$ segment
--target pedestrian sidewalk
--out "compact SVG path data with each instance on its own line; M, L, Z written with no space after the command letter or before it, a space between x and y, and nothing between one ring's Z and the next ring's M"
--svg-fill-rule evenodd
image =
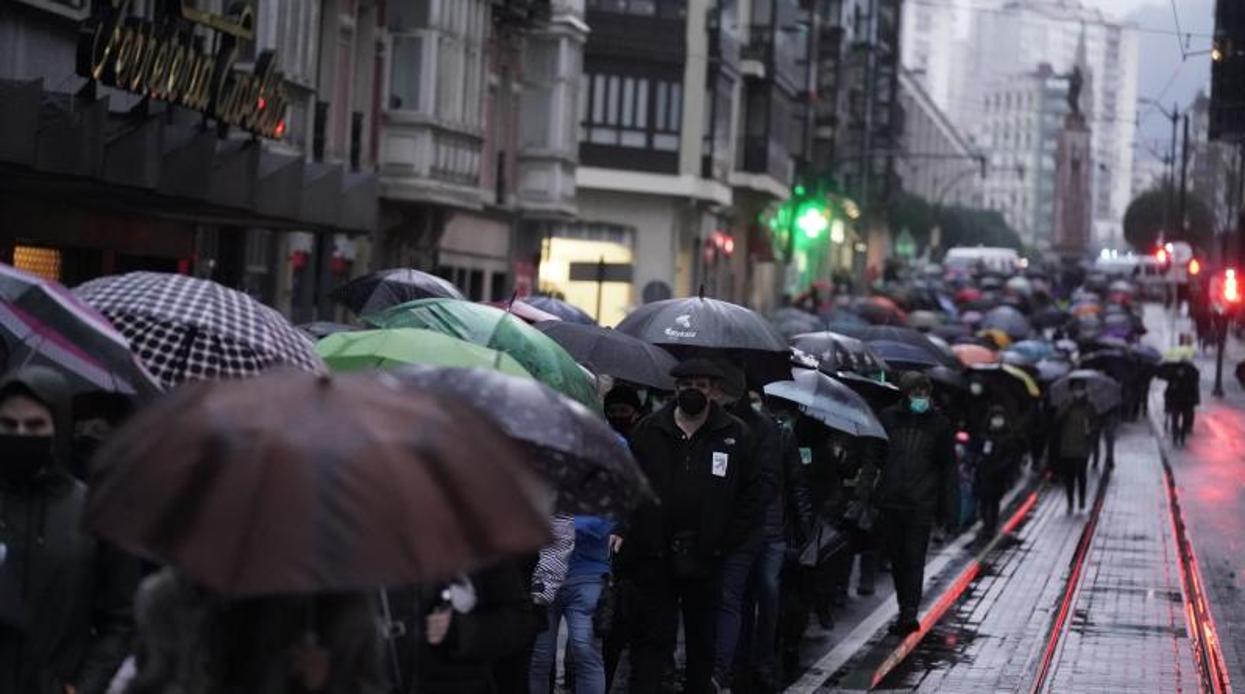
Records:
M1144 422L1129 426L1117 442L1115 469L1065 625L1059 637L1044 691L1063 693L1145 691L1177 692L1199 690L1199 678L1185 615L1180 562L1157 442Z

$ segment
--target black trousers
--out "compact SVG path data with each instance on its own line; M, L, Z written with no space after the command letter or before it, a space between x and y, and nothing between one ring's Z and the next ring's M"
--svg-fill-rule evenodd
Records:
M917 512L886 509L882 514L880 531L883 543L892 565L892 572L900 613L900 619L915 619L922 596L925 563L933 521L930 515Z
M698 580L677 579L669 575L664 562L652 562L635 573L635 601L631 624L631 668L630 692L660 692L676 647L680 613L683 619L686 655L686 693L697 694L709 691L714 666L716 625L720 594L719 571L715 570L710 578Z
M1195 412L1195 408L1191 407L1178 407L1173 412L1173 438L1176 443L1183 446L1186 441L1188 434L1192 432L1194 427Z
M1080 508L1084 508L1086 501L1087 473L1088 461L1087 457L1063 457L1061 461L1061 470L1069 509L1073 508L1074 498L1074 491L1079 501Z

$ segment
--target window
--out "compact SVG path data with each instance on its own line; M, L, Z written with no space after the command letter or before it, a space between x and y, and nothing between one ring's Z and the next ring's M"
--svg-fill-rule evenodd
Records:
M677 151L681 114L681 84L631 75L598 74L584 75L580 96L581 140L593 144Z

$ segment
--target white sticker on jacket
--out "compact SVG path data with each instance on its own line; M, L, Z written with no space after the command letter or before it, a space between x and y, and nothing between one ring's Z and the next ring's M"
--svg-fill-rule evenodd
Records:
M813 458L811 448L807 447L799 447L799 453L802 465L811 465Z
M983 454L988 455L992 453L993 447L993 442L988 440L984 442L983 449Z
M712 457L712 475L719 477L725 477L727 473L728 463L728 454L724 452L713 452Z

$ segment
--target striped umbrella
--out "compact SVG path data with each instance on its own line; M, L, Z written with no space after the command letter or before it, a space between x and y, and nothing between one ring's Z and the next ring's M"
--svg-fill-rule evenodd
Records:
M95 279L74 289L75 294L100 311L129 341L134 352L167 389L187 381L247 377L274 367L287 366L315 373L325 373L324 364L316 353L312 341L277 312L242 293L207 280L177 274L138 272Z
M0 371L36 363L52 366L68 376L75 389L81 392L96 390L130 395L155 393L159 388L152 376L134 356L126 339L106 319L59 284L0 263L0 332L3 336L3 360Z

